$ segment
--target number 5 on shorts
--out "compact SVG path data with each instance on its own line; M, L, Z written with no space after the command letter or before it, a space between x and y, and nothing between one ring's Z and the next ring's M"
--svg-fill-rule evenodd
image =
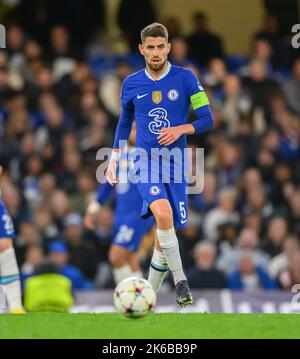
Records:
M185 203L184 201L180 201L179 203L179 207L182 219L186 219L186 214Z

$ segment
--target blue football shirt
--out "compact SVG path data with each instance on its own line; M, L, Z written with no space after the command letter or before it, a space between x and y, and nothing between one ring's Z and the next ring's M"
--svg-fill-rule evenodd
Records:
M159 144L157 138L163 128L187 124L190 106L195 110L209 105L207 97L199 81L191 71L182 67L172 65L168 62L168 68L158 81L153 79L146 69L144 69L129 76L124 80L121 93L121 100L122 106L125 110L133 112L136 120L136 147L140 147L150 152L152 148L160 148L165 146ZM186 136L181 136L178 140L171 145L166 147L171 148L175 147L183 149L186 147Z

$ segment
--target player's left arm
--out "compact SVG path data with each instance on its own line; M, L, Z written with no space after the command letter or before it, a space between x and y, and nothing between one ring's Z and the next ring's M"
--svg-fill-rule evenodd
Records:
M104 204L113 196L114 192L114 189L108 182L104 182L98 189L97 193L96 198L89 203L86 210L84 218L84 224L87 229L91 230L95 227L94 226L96 220L96 216L99 212Z
M167 146L173 143L180 137L183 135L192 135L192 134L205 132L213 127L213 118L211 110L209 105L209 101L198 79L193 75L191 71L187 71L187 82L186 89L192 106L197 119L190 124L181 125L167 128L161 130L161 134L158 136L158 140L159 144Z

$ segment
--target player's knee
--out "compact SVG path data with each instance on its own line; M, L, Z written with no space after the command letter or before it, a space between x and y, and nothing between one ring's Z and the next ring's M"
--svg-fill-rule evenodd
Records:
M6 251L7 249L11 248L13 244L12 245L12 240L9 238L4 238L0 240L0 252Z
M172 227L173 225L173 216L171 211L157 211L159 212L155 216L158 228L164 229L168 229Z
M110 264L115 268L118 268L124 266L126 263L126 259L124 255L119 251L112 247L109 252L109 256L108 254Z

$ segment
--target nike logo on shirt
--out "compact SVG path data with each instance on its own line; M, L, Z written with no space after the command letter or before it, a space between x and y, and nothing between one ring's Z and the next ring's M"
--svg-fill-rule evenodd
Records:
M138 94L137 96L137 99L140 99L148 95L148 93L142 95Z

